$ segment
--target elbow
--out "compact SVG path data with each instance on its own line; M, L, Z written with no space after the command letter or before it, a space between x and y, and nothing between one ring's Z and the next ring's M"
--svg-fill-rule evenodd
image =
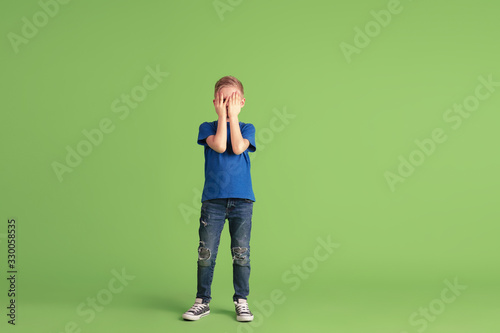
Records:
M248 148L250 144L248 140L247 139L243 139L243 141L238 144L233 144L233 146L232 146L234 154L239 155L245 152Z
M218 145L217 145L214 150L218 153L222 153L221 154L225 152L226 150L226 145L222 144Z
M224 153L226 150L226 142L222 141L213 140L213 139L209 137L206 142L209 147L213 150L218 153Z
M245 147L239 147L235 149L233 147L233 150L234 154L239 155L243 153L246 149L243 148Z

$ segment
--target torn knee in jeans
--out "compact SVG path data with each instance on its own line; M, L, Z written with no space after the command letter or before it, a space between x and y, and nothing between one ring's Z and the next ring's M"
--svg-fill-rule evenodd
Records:
M233 259L233 263L239 265L246 265L248 262L249 261L248 256L248 248L237 247L233 247L232 249Z
M200 245L198 251L199 254L198 259L202 261L206 261L206 260L210 259L211 255L210 249L203 246L206 244L202 241L200 241Z

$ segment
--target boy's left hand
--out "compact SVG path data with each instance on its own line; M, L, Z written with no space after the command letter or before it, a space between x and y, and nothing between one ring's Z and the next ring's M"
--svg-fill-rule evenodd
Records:
M236 90L229 98L227 104L228 110L228 114L229 118L236 118L240 112L241 110L241 104L242 100L241 95Z

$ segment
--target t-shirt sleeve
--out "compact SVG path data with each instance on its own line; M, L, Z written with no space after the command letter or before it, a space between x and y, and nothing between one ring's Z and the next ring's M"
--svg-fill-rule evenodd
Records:
M249 140L250 144L248 148L249 152L254 152L256 151L255 134L255 128L253 124L245 124L242 129L242 137Z
M205 122L200 125L199 130L198 138L197 142L198 144L206 146L207 145L206 140L207 137L211 135L215 135L216 131L214 127L209 123Z

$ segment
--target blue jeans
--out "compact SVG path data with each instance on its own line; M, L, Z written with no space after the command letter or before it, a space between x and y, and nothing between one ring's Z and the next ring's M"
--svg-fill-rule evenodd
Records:
M197 279L197 298L202 298L204 303L208 303L211 299L211 288L218 249L221 235L226 219L228 219L229 228L231 239L231 249L233 260L233 281L234 291L233 300L241 299L245 299L249 293L250 259L250 245L251 221L253 210L253 201L248 199L230 198L225 199L215 199L207 200L202 202L199 232L199 237Z

